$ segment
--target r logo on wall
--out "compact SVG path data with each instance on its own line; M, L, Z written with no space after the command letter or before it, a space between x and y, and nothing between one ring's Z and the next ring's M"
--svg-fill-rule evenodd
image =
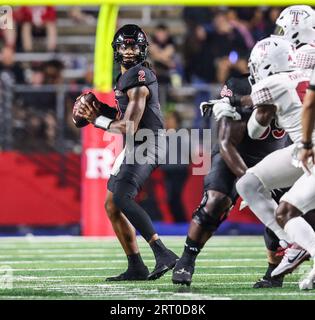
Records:
M13 14L12 7L8 6L0 6L0 29L3 30L9 29L13 29Z

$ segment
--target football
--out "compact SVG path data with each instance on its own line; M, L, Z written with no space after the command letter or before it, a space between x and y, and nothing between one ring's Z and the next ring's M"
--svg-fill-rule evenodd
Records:
M85 103L85 101L93 105L93 101L98 102L98 101L94 94L90 92L89 93L82 95L79 100L78 98L75 102L73 108L73 116L72 116L75 126L79 128L83 127L89 124L89 122L88 121L77 114L77 111L80 103Z

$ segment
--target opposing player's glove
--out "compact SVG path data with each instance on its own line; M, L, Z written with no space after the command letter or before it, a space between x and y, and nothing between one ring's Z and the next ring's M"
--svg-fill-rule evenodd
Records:
M226 98L221 99L213 105L213 111L215 118L216 121L219 121L221 118L226 117L231 118L234 120L241 120L241 115L237 112L235 107L231 106L231 105L228 98L224 97Z
M241 119L241 115L237 112L235 107L231 106L229 97L225 97L221 99L214 99L210 100L207 102L201 102L200 107L201 114L204 118L206 116L211 117L214 112L215 120L218 121L223 117L228 117L233 119L234 120L239 120Z
M224 98L222 99L214 99L207 101L205 101L200 104L200 108L201 114L203 117L211 117L212 115L213 110L213 106L217 103L223 100L224 99L228 99L223 101L229 101L228 98Z
M211 117L212 113L213 104L208 103L210 102L203 101L205 102L201 102L199 107L200 109L200 110L202 117Z

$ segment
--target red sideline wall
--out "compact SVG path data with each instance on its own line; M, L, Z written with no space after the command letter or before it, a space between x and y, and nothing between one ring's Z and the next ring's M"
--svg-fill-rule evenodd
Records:
M103 205L106 192L106 178L88 179L82 185L80 178L80 155L70 154L65 156L66 173L63 184L58 175L61 158L59 154L35 154L27 155L16 152L1 152L0 157L0 180L1 190L0 225L23 225L44 226L72 224L81 222L85 228L85 234L94 235L102 235L111 233L109 222L106 216ZM185 207L188 221L192 213L201 200L202 192L203 176L189 176L182 197ZM157 170L153 176L161 181L157 194L158 202L166 222L172 222L172 218L166 203L163 187L162 173ZM229 218L230 221L241 222L258 222L248 209L238 212L238 203ZM85 203L82 199L80 192L88 192L85 196ZM82 215L82 209L85 205L85 215ZM81 185L87 189L81 191Z
M0 197L1 201L0 214L0 225L13 225L17 224L36 225L59 225L76 223L80 222L80 155L70 154L65 156L64 163L66 167L66 174L61 181L58 175L61 158L59 154L33 154L27 155L16 152L0 152Z

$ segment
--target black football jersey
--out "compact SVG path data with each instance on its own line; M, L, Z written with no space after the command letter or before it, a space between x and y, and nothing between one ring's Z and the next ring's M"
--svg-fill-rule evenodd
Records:
M267 129L263 136L258 141L250 138L247 131L242 141L237 148L247 164L255 164L269 154L279 149L286 147L289 143L287 135L283 129L279 128L274 120L273 120L271 124ZM221 91L221 97L230 97L236 94L241 96L250 95L251 91L251 87L248 78L248 74L245 74L240 77L233 77L228 80ZM236 106L237 111L241 114L243 120L247 123L252 113L252 109L246 109Z
M119 74L116 81L116 85L114 89L117 106L121 113L121 117L123 117L128 105L129 101L127 90L139 86L146 86L149 90L150 93L146 103L145 109L139 124L139 129L145 128L152 130L156 134L158 131L158 129L163 129L163 118L160 106L158 95L158 84L156 76L154 72L141 63L129 69L123 74Z

